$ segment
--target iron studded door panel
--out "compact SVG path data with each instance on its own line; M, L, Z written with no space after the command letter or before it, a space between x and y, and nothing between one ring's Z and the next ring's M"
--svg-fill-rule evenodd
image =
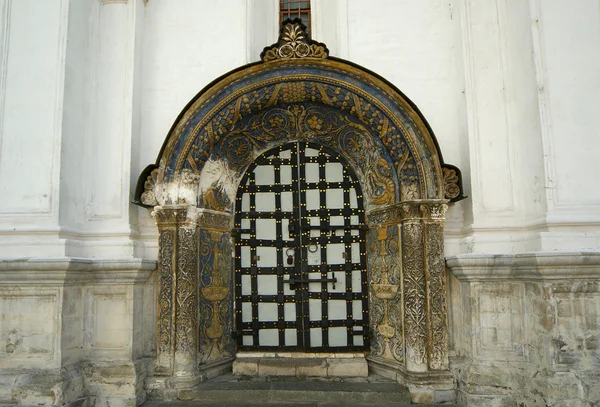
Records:
M365 250L364 212L359 184L353 172L334 152L324 147L304 142L296 142L267 151L252 164L242 180L236 200L235 293L235 317L238 349L329 351L354 351L368 348L368 304Z

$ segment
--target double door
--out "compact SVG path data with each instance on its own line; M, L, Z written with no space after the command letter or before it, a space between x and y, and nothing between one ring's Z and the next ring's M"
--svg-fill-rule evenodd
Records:
M236 197L235 214L235 331L238 349L244 350L349 351L362 350L368 348L368 306L365 246L364 211L360 187L354 173L335 152L325 147L304 142L295 142L267 151L252 164L242 180Z

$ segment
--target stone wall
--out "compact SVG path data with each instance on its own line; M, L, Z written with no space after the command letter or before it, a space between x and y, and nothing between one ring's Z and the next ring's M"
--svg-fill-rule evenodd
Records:
M41 404L58 406L71 403L79 399L89 400L90 405L124 405L134 407L145 400L144 377L152 365L155 346L155 283L152 274L156 262L139 260L97 261L64 258L60 259L22 259L0 262L0 328L0 400L21 404Z
M501 256L465 255L448 258L448 266L452 274L449 278L452 358L451 365L458 387L458 400L466 406L596 406L600 401L600 352L597 345L600 340L600 256L596 253L574 252L566 253L507 255Z

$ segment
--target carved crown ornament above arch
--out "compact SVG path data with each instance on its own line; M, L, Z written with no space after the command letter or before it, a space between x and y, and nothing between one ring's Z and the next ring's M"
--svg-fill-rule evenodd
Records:
M464 198L460 170L454 166L445 164L433 132L415 105L395 87L384 79L358 65L329 56L326 45L310 40L300 20L284 22L278 42L262 51L261 61L241 67L215 80L194 97L182 111L171 128L156 161L142 172L136 190L134 203L147 207L172 204L193 204L214 210L230 210L237 185L247 167L264 151L274 146L297 140L304 140L326 145L346 157L359 176L365 192L367 207L373 208L416 199L446 199L454 202Z

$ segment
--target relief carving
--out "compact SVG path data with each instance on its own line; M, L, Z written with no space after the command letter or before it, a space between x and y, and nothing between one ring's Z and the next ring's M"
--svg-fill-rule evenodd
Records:
M299 19L294 19L283 26L277 43L264 49L261 55L261 59L265 62L281 59L308 58L328 58L328 50L324 44L310 40L306 32L306 28Z
M197 324L198 280L197 262L196 225L197 210L192 207L157 207L153 213L159 227L159 273L157 357L156 373L160 375L192 375L196 372L197 336L195 329Z
M402 248L404 304L407 368L410 370L423 371L427 369L427 316L425 291L424 255L423 232L421 223L408 221L402 224Z
M175 231L167 229L160 231L159 238L158 267L159 272L158 291L158 318L157 351L158 356L157 363L157 370L163 373L169 374L172 368L172 355L173 337L172 332L173 326L173 279L174 241Z
M180 228L178 231L178 248L177 271L176 279L177 283L176 296L177 305L176 322L177 326L176 333L176 337L177 343L176 350L190 358L189 362L195 362L195 358L197 346L197 339L195 329L197 325L198 280L196 262L197 255L196 244L196 228Z
M198 330L199 334L199 363L207 363L231 357L233 353L233 343L229 334L231 330L232 297L231 286L231 253L232 247L229 233L214 231L200 230L199 266L201 283L201 293L199 313L200 317Z
M428 294L430 318L431 342L429 367L433 370L441 370L448 369L448 335L447 316L446 293L446 276L443 249L443 228L442 224L437 222L426 225L427 229L427 237L426 241L428 272Z
M460 182L460 178L457 170L453 168L443 167L442 170L444 186L444 198L452 200L459 197L461 193Z
M399 265L398 226L389 226L370 231L368 243L370 255L369 260L372 292L371 301L374 336L372 343L372 355L398 361L402 363L404 359L403 352L401 302L401 297L398 293L399 289Z
M268 109L240 124L217 143L215 147L215 158L227 162L240 176L256 157L258 153L274 143L280 143L292 139L312 141L334 148L350 161L365 186L364 191L369 203L373 205L384 205L394 203L397 193L392 164L382 156L375 139L368 127L336 111L326 109L318 105L306 104Z
M156 198L155 191L155 187L157 182L158 172L158 168L153 170L149 176L148 175L144 184L144 190L141 196L141 200L142 204L150 206L155 206L159 205L159 204Z

